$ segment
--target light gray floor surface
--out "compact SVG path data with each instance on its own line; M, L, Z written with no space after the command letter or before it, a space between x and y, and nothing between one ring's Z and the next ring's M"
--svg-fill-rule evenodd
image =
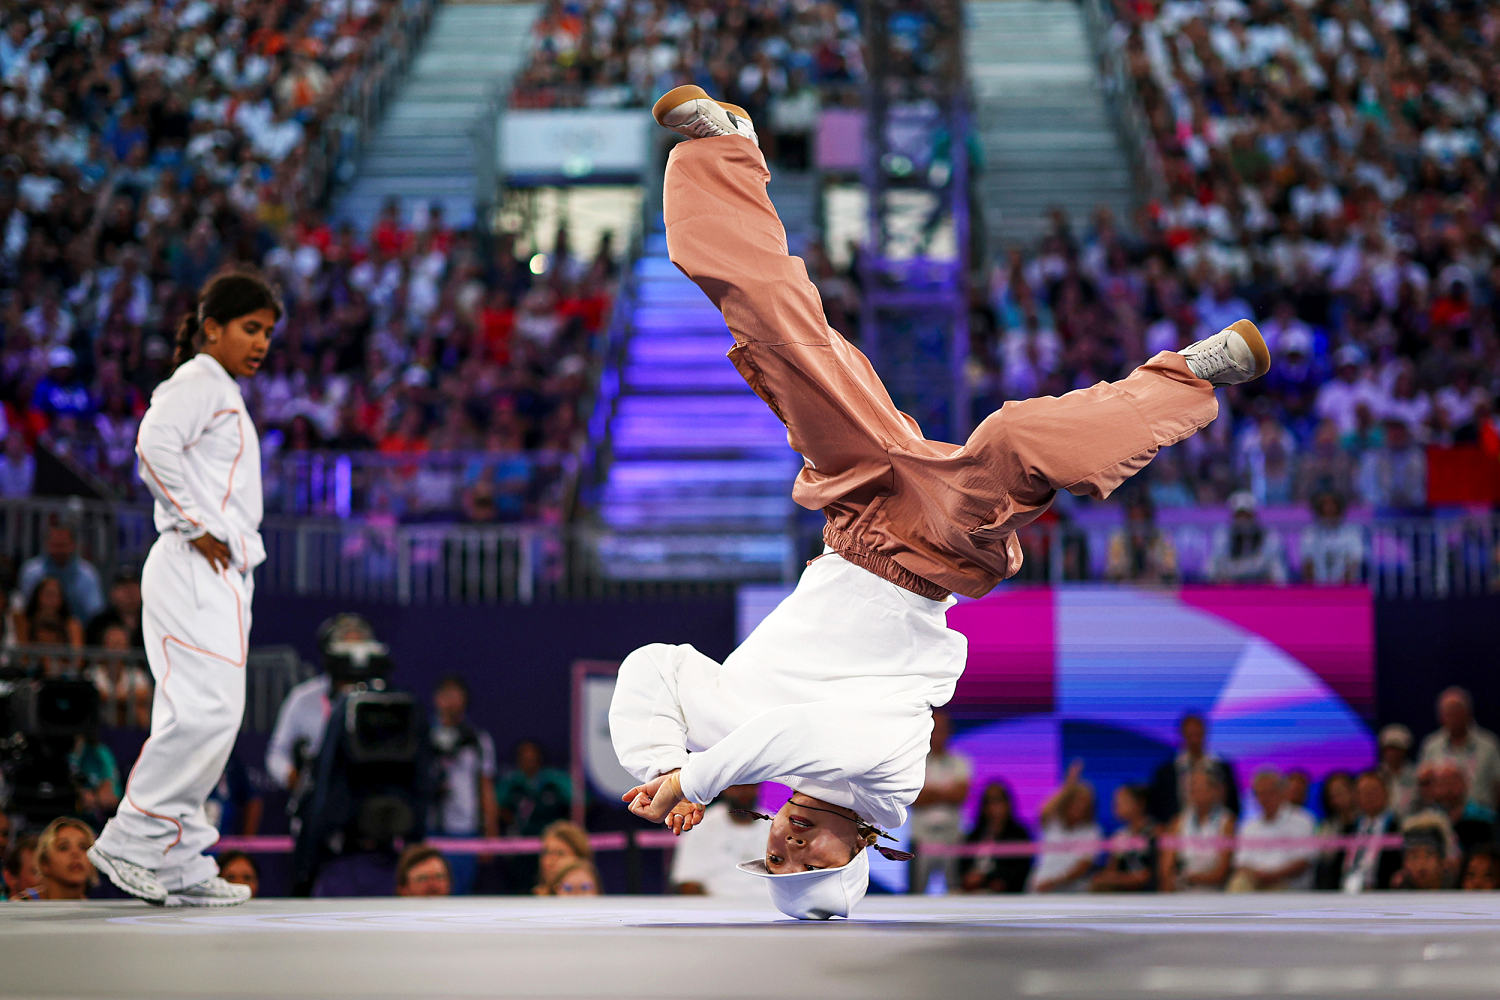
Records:
M871 1000L884 997L1205 998L1235 997L1432 998L1500 996L1500 894L1442 894L1197 896L1117 898L868 898L851 921L804 923L781 920L761 905L706 900L612 897L602 899L262 900L227 910L163 910L125 902L0 904L0 995L53 998L408 998L513 997L572 998Z

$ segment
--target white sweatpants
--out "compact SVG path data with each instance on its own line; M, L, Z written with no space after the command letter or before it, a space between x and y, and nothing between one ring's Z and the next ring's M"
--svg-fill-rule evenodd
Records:
M162 535L152 547L142 573L143 631L149 663L156 683L151 731L128 778L121 806L98 839L101 850L156 871L167 890L181 889L218 874L217 863L204 853L220 836L205 814L204 802L221 777L236 740L244 709L253 579L233 569L215 572L206 559L178 535Z

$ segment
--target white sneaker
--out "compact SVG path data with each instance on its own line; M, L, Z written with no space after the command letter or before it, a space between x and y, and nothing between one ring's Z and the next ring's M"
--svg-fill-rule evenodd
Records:
M653 108L653 116L659 124L690 138L741 135L749 138L758 145L758 137L748 113L742 107L713 100L700 86L684 85L673 89L658 99Z
M231 883L216 875L208 879L183 889L171 891L166 898L166 906L224 907L239 905L249 900L252 894L249 887L241 884Z
M87 850L86 855L97 871L103 874L119 889L153 905L164 905L169 893L152 870L106 853L95 844Z
M1265 374L1270 368L1270 354L1263 337L1254 323L1247 319L1242 319L1216 334L1181 349L1180 353L1195 376L1218 386L1247 382Z

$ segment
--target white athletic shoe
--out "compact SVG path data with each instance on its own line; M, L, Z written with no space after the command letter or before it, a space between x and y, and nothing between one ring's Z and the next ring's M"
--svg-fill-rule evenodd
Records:
M1270 368L1270 354L1263 337L1254 323L1247 319L1242 319L1216 334L1183 348L1180 352L1194 375L1217 386L1243 383L1264 375Z
M748 137L758 145L758 137L752 121L746 111L739 106L713 100L700 86L684 85L673 89L658 99L653 108L653 116L659 124L690 138L699 138L736 135Z
M168 891L152 870L104 852L95 844L87 850L86 855L97 871L103 874L119 889L153 905L164 905L168 896Z
M251 899L251 890L248 886L228 882L219 876L215 876L184 889L172 891L166 898L166 906L224 907L239 905Z

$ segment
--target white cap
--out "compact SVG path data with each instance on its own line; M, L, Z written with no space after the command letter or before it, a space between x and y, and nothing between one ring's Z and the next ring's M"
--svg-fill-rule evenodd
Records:
M742 862L737 866L741 871L767 880L772 903L785 915L804 920L822 920L834 917L847 917L855 905L865 896L869 882L869 863L866 850L861 849L849 863L839 868L777 874L769 871L763 858Z

